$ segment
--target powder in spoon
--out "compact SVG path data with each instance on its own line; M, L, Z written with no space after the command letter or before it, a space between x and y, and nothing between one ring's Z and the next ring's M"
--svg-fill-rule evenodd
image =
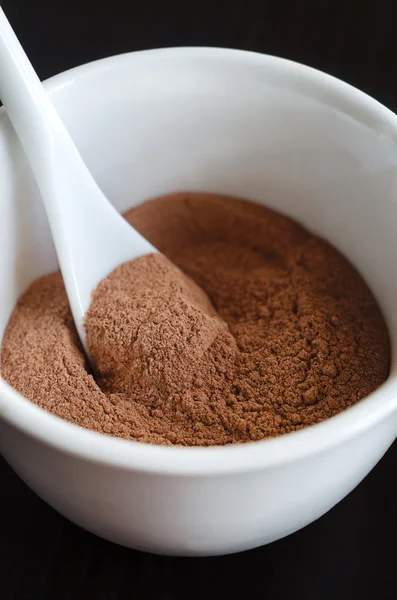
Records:
M15 388L40 406L67 420L101 432L139 441L165 444L206 445L238 443L272 437L318 423L346 409L376 389L387 378L390 355L387 329L373 296L360 275L337 250L290 219L264 207L240 200L201 194L178 194L150 201L128 212L127 219L162 252L121 265L96 288L86 320L87 341L98 370L96 380L90 375L79 344L60 274L48 275L36 281L20 299L8 325L3 344L2 375Z

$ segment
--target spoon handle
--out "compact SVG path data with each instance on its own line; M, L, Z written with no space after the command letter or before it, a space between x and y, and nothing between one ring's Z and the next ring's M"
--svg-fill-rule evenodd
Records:
M50 164L56 138L61 135L66 142L68 135L65 127L50 100L3 11L0 6L0 97L7 110L8 116L17 134L40 186L43 175L43 166Z

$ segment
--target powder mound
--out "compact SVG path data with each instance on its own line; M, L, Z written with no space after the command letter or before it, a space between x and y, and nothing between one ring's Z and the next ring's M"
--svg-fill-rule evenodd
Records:
M157 388L155 393L170 394L174 391L180 392L190 385L193 377L202 363L207 352L217 339L233 349L234 339L228 331L226 323L218 317L208 297L202 289L161 254L151 254L120 266L95 289L92 303L86 316L87 344L95 364L100 387L107 392L130 393L132 401L137 394L150 393L151 388Z
M320 422L348 408L380 386L388 376L390 353L387 329L371 291L353 266L329 243L313 235L292 220L262 206L237 199L203 194L183 193L156 199L130 210L125 218L162 253L149 255L118 267L95 291L86 321L88 345L96 363L96 379L90 374L77 336L60 273L50 274L33 283L19 301L7 326L2 349L2 377L28 398L58 416L85 427L127 439L158 444L204 446L246 442L277 436Z

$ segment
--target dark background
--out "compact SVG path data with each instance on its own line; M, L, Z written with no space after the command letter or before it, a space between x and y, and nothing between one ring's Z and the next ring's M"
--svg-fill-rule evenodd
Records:
M397 444L357 489L322 519L290 537L263 548L233 556L204 559L178 559L152 556L121 548L94 537L63 519L28 490L1 458L0 467L0 599L5 600L123 600L131 599L190 600L213 598L247 598L324 600L340 598L389 600L397 598ZM144 0L140 2L118 0L2 0L2 5L39 74L43 78L85 62L117 53L153 47L183 45L208 45L234 47L275 54L303 62L337 76L367 92L393 110L397 110L397 15L396 0L372 2L367 5L355 0L202 1L190 3L177 0Z

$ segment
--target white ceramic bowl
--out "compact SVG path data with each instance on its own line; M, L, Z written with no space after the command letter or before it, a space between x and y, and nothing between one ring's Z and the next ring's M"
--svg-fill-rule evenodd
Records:
M397 337L397 280L395 266L397 251L397 117L375 101L342 82L308 68L276 58L231 50L181 48L121 55L63 73L47 82L48 90L87 163L108 197L122 211L153 196L180 190L208 191L246 197L283 211L331 241L354 262L376 294L389 326L394 358L389 379L379 390L346 412L312 428L277 439L231 447L209 448L168 448L124 441L78 428L43 411L0 381L0 449L7 461L33 490L66 517L100 536L134 548L169 554L221 554L251 548L286 536L321 516L352 490L375 465L397 435L396 341ZM0 330L1 336L17 299L31 281L57 267L55 252L37 190L4 111L0 112Z

